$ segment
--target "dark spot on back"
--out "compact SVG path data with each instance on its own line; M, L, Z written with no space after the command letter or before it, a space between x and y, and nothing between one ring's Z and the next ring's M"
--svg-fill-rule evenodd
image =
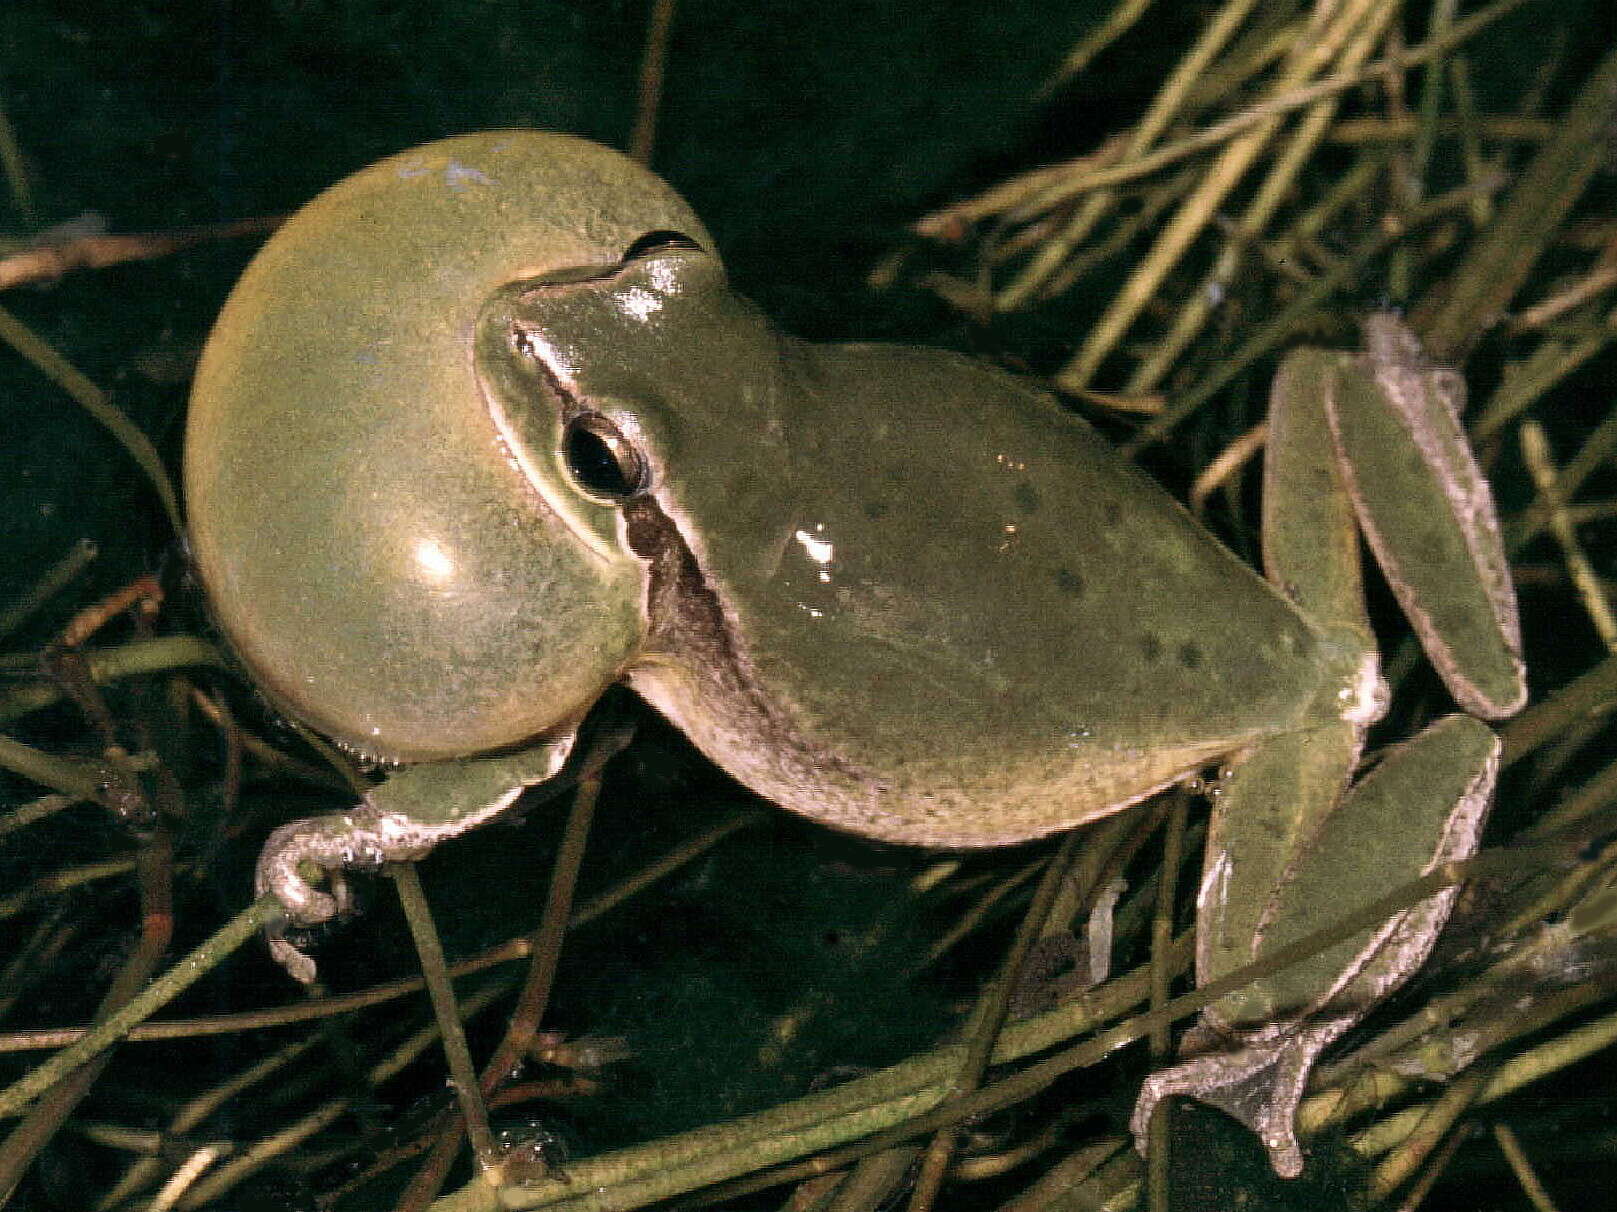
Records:
M1102 516L1104 523L1107 527L1115 527L1119 525L1122 519L1122 508L1116 501L1108 500L1102 504Z
M889 509L885 501L878 500L866 501L863 507L864 515L871 520L878 520L885 516Z
M1187 669L1194 669L1199 668L1203 660L1203 653L1199 646L1193 643L1185 643L1179 650L1180 663Z
M1036 488L1030 482L1022 481L1016 487L1013 494L1016 505L1025 516L1037 513L1041 506L1041 498Z
M1140 638L1139 645L1142 656L1148 662L1156 662L1162 657L1162 644L1158 637L1151 633L1145 633Z
M1086 588L1085 582L1081 575L1068 568L1063 567L1058 569L1054 575L1055 584L1063 592L1076 597L1082 596Z

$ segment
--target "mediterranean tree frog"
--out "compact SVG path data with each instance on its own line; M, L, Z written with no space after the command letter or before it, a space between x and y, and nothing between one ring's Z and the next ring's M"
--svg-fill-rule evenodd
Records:
M612 150L554 133L498 131L445 140L390 158L337 185L292 218L252 263L224 309L198 372L185 461L194 554L219 624L258 685L281 710L393 770L353 813L284 826L269 841L259 874L298 924L327 919L338 906L298 870L413 857L490 816L560 769L581 719L607 685L624 680L740 781L790 810L866 837L930 847L997 847L1069 829L1121 809L1215 762L1231 767L1215 810L1199 903L1199 978L1223 975L1476 845L1499 747L1481 718L1512 713L1525 698L1514 603L1489 496L1457 425L1458 380L1424 362L1412 335L1390 316L1370 318L1363 354L1296 350L1277 373L1266 466L1265 577L1248 568L1046 392L967 358L930 349L802 343L731 291L702 223L663 182ZM1146 1084L1136 1126L1166 1093L1190 1093L1227 1108L1260 1132L1282 1173L1301 1168L1292 1115L1314 1056L1424 960L1453 892L1212 1006L1189 1045L1200 1052ZM1361 528L1460 706L1350 786L1365 735L1387 698L1358 586ZM306 980L314 965L280 938L276 953Z

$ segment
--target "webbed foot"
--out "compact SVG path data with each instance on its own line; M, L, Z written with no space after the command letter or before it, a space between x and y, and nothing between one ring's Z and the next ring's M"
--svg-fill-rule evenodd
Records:
M1294 1122L1309 1075L1320 1053L1352 1025L1353 1017L1319 1019L1265 1039L1238 1044L1233 1050L1205 1053L1151 1076L1144 1082L1129 1124L1139 1149L1144 1153L1152 1116L1161 1100L1174 1095L1187 1096L1222 1110L1256 1134L1266 1150L1276 1174L1295 1179L1303 1170L1303 1157Z

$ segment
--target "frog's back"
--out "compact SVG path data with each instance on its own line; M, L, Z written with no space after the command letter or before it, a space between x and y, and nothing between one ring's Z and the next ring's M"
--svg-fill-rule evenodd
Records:
M779 502L770 559L710 534L696 554L750 694L713 688L711 673L674 661L638 671L631 680L715 758L765 795L828 823L901 842L958 846L998 844L1048 833L1103 814L1263 734L1294 727L1321 693L1319 641L1290 606L1085 424L1028 384L958 355L900 346L801 347L787 382L790 473L772 489ZM674 488L711 516L700 475Z

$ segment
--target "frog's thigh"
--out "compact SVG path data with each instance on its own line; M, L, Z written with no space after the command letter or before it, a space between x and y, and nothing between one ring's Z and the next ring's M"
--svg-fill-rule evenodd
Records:
M1355 909L1446 862L1463 860L1475 851L1496 777L1500 741L1487 726L1469 716L1453 715L1437 721L1413 739L1386 752L1379 763L1349 793L1301 851L1272 904L1255 951L1258 956L1329 925ZM1449 888L1389 920L1265 981L1273 1018L1310 1013L1316 1005L1355 1018L1398 985L1424 961L1458 891Z
M1365 610L1361 581L1358 528L1352 501L1327 421L1327 402L1348 356L1311 348L1295 349L1281 364L1271 388L1264 466L1262 540L1265 572L1270 581L1322 631L1349 638L1366 651L1374 652L1374 642Z

